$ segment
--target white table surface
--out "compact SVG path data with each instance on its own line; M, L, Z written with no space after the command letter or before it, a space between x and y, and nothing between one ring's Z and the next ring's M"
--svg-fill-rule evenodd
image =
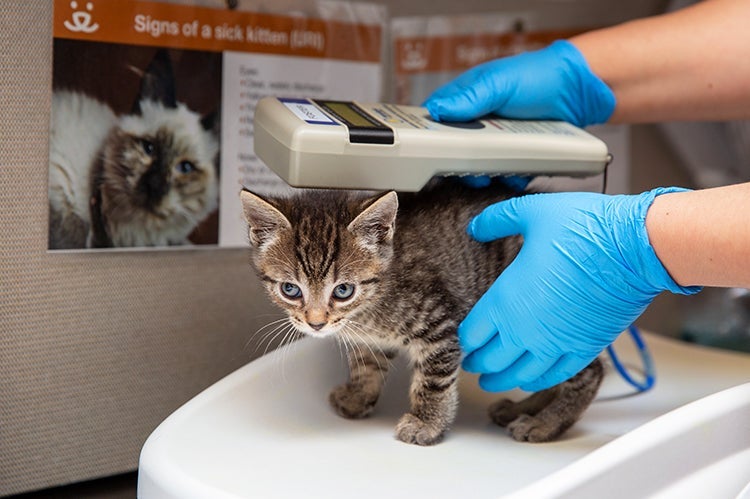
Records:
M500 497L541 480L622 435L680 406L721 390L750 381L750 355L685 344L654 335L645 336L656 365L657 383L651 391L638 395L610 369L598 397L580 421L557 442L541 444L518 443L510 438L504 430L489 421L485 408L500 395L480 391L472 375L461 373L461 405L457 419L447 439L433 447L420 447L397 442L392 432L400 415L407 410L408 370L403 362L397 361L373 416L364 420L346 420L336 416L326 401L330 388L346 379L345 363L335 342L307 339L262 357L221 380L176 411L155 430L142 450L139 474L139 498L148 499L176 497L185 498L295 497L318 498L386 497L391 498L481 498ZM626 334L617 343L619 356L629 365L641 365ZM510 392L513 399L524 395L520 392Z

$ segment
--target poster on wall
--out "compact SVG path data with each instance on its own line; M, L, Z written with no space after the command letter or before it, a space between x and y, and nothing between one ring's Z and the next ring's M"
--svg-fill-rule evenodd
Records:
M391 22L391 42L392 54L391 93L396 104L419 105L438 87L474 66L490 60L542 48L556 40L570 37L596 27L596 18L588 18L571 8L562 16L544 9L532 10L446 16L422 16L394 18ZM602 175L582 179L565 177L536 177L530 187L542 191L566 191L573 190L600 191L605 186L608 193L628 193L629 159L629 127L625 125L590 126L587 130L602 139L607 145L614 158L608 169L606 182Z
M328 2L312 15L285 15L179 3L127 0L55 0L48 195L49 199L49 250L65 250L241 247L247 244L238 195L243 185L262 193L276 193L290 189L253 154L253 114L256 103L264 96L331 98L372 101L382 99L382 62L385 9L371 5L335 9L337 2Z

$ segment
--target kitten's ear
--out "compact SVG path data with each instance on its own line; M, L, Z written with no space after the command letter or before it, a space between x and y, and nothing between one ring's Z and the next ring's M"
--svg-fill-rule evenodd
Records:
M177 108L174 75L171 60L166 49L159 49L143 74L139 94L133 106L132 114L141 114L140 101L145 100L150 100L161 103L168 108Z
M368 206L348 225L347 229L356 236L360 238L366 245L376 247L379 245L389 243L392 241L395 228L395 224L398 207L398 198L395 191L391 191L384 194Z
M220 137L220 115L219 111L214 111L202 117L200 121L201 125L203 129L212 133L217 137Z
M242 190L240 194L245 219L249 227L249 236L251 244L256 247L259 247L271 240L276 236L279 231L286 229L291 229L291 225L287 218L276 208L260 197L246 190Z

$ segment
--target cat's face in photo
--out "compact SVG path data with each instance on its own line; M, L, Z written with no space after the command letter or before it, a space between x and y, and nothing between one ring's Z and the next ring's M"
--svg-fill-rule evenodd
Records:
M338 210L339 218L320 217L318 212L304 210L297 206L283 206L283 202L277 202L278 207L247 191L242 192L243 211L249 224L250 241L254 249L254 264L272 301L287 312L292 325L299 331L312 336L323 337L344 331L348 337L363 337L368 334L357 321L357 315L378 293L381 274L387 269L392 252L391 243L397 203L395 193L384 202L376 202L357 215L357 203Z
M185 77L186 68L196 55L158 48L147 60L142 50L124 51L124 60L106 64L111 70L126 66L130 83L127 90L110 96L101 89L106 87L99 79L86 79L79 90L76 79L69 80L74 89L61 88L54 91L50 126L49 225L49 245L51 249L65 249L169 246L218 243L218 233L220 120L216 99L193 88ZM118 82L113 75L106 74L108 86L115 86ZM126 64L138 56L145 58L136 65ZM180 72L175 72L172 62L173 56L179 63ZM106 58L106 53L95 52L99 59Z
M182 105L170 108L153 101L147 100L140 103L140 114L123 116L108 138L104 151L102 204L109 215L115 219L152 216L154 225L162 221L177 224L199 221L216 208L218 201L218 182L214 159L218 151L218 142L212 131L204 129L199 116Z

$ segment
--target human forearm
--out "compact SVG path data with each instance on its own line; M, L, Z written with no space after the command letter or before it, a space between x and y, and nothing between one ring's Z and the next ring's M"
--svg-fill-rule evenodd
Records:
M750 59L746 56L750 43L750 31L745 27L750 16L750 3L746 0L706 0L695 5L669 14L636 20L631 22L583 34L569 39L582 53L594 73L605 81L615 93L617 105L609 122L650 122L674 120L724 120L750 117Z
M665 194L656 198L648 212L646 223L649 239L657 255L671 276L679 285L686 286L697 285L727 287L750 287L750 183L711 189Z

